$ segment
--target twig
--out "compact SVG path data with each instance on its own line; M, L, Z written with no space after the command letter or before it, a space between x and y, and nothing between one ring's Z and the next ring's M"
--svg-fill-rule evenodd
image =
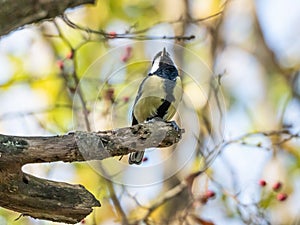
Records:
M104 175L108 189L110 194L111 200L112 200L115 207L119 215L122 219L122 225L127 225L129 224L128 221L126 214L123 209L117 196L116 195L115 189L114 189L112 181L110 179L106 179L110 177L108 173L106 171L102 166L100 163L99 168Z
M140 30L118 34L117 33L113 34L113 35L108 32L106 32L102 30L95 30L85 27L76 24L70 20L66 14L65 14L61 16L61 17L65 23L71 27L71 28L76 29L83 31L87 33L95 34L100 36L104 39L113 39L117 38L122 39L146 40L158 40L162 39L169 40L178 40L176 41L191 40L195 38L195 36L194 35L184 36L186 35L164 36L160 36L138 35L144 33L147 31L152 27L158 24L163 23L162 21L156 23L150 27ZM219 12L204 18L195 19L191 19L190 17L182 19L181 17L180 19L173 21L166 21L169 23L183 23L183 24L200 22L206 20L210 19L219 15L222 14L222 11Z

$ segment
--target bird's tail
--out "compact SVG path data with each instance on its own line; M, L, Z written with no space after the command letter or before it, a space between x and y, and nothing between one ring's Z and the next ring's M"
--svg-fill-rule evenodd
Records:
M136 164L138 165L142 163L144 154L144 151L136 151L138 152L134 152L129 155L129 159L128 160L129 164Z

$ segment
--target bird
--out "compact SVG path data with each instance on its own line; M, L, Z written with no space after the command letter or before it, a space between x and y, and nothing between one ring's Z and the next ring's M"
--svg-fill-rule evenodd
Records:
M176 112L178 106L182 98L182 85L178 70L166 48L163 48L163 50L157 53L153 59L150 71L140 84L134 103L132 113L132 125L151 120L156 118L165 121L170 121ZM140 150L129 154L128 164L136 164L138 165L142 163L144 155L144 150Z

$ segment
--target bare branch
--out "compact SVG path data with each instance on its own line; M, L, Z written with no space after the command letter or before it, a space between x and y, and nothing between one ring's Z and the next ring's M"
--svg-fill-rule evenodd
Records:
M94 34L100 36L100 39L104 40L109 39L117 39L115 38L122 39L145 40L158 40L162 39L167 40L188 41L196 38L195 37L194 35L189 35L187 36L183 35L167 36L166 35L160 36L152 36L141 34L137 34L136 32L128 33L130 32L124 33L119 33L114 34L108 33L102 30L94 30L87 27L84 27L74 23L66 16L68 15L63 15L62 18L66 24L70 26L71 28L80 30L85 32L89 34Z
M153 121L155 122L143 123L130 127L107 131L92 132L78 131L60 136L38 137L25 137L0 135L0 165L18 162L22 165L29 163L51 162L58 161L68 162L94 160L102 160L111 157L125 155L138 150L151 147L168 147L180 140L182 131L177 131L172 124L161 121Z

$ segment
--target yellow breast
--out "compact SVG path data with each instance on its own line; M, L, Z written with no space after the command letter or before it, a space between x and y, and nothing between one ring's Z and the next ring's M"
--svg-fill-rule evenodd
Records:
M155 75L153 75L146 78L141 85L140 89L141 93L137 97L134 107L133 114L138 122L142 122L148 119L147 118L155 116L157 112L157 110L162 104L167 97L166 82L170 82L174 82L174 81L167 80ZM176 112L177 107L182 97L182 86L181 82L180 77L176 77L175 84L171 83L173 87L172 90L168 90L173 97L175 98L170 102L170 106L164 115L163 119L167 121L173 117Z

